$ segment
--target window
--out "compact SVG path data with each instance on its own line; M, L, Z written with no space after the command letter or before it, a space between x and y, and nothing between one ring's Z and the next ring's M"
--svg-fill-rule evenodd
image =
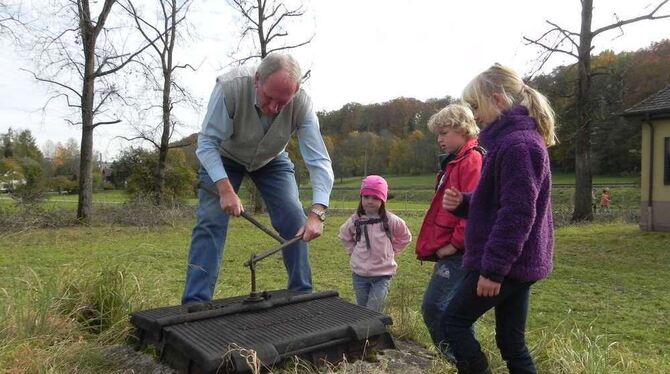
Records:
M670 137L665 137L664 140L665 145L664 148L664 185L670 185Z

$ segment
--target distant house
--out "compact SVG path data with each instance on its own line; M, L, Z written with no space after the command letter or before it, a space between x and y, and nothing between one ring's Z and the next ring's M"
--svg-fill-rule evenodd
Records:
M0 192L4 193L5 192L12 192L18 187L26 184L26 180L22 178L20 174L15 171L9 171L3 174L0 174Z
M100 168L102 176L104 182L107 182L112 183L112 176L113 172L112 167L113 162L100 162Z
M657 231L670 231L670 85L623 112L623 116L633 123L638 123L642 126L641 151L641 197L640 226L642 230Z

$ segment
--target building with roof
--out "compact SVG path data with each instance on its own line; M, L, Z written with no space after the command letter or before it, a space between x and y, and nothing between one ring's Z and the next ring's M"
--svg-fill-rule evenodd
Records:
M639 123L642 129L641 146L641 197L640 226L642 230L657 231L670 231L670 85L669 85L623 112L622 116L626 118L632 123Z

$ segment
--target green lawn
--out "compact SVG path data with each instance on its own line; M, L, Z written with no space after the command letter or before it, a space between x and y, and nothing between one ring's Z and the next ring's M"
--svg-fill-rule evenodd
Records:
M37 230L0 236L0 366L11 372L115 372L118 368L100 353L103 348L122 339L127 334L125 318L111 330L118 332L115 336L90 334L53 305L65 304L103 274L117 281L94 283L98 289L118 283L133 310L175 304L180 300L192 223L186 220L173 227L146 229L130 227L83 227ZM533 287L527 338L542 373L670 373L670 358L666 350L670 344L670 296L666 285L670 271L669 234L640 232L635 225L613 224L565 227L557 230L555 270L551 277ZM433 264L416 262L411 248L399 257L399 272L393 281L388 310L395 320L393 332L428 344L428 338L419 316L420 301ZM216 297L240 295L249 292L249 272L242 264L251 253L265 250L275 243L249 224L240 219L233 220ZM328 219L324 236L313 243L310 250L315 285L318 290L335 289L346 299L353 300L348 260L335 234L346 216L334 216ZM285 286L285 275L279 258L269 258L259 264L259 289L277 289ZM494 342L492 316L487 316L476 328L485 348L490 354L496 373L504 373ZM412 233L418 233L421 218L407 216Z
M593 184L597 185L618 184L640 184L640 175L634 176L593 176ZM555 173L552 176L552 182L555 184L570 184L574 185L575 181L575 174Z
M41 205L46 208L61 208L66 209L74 207L76 209L78 201L78 194L67 194L47 193L45 201ZM106 190L104 191L97 191L93 193L93 204L119 204L129 201L130 197L124 190ZM0 195L0 207L6 207L14 205L14 201L8 194ZM194 197L187 200L187 203L193 204L197 204L197 198Z
M400 189L413 187L432 188L435 182L435 175L410 176L385 176L391 189ZM616 184L626 183L631 184L639 183L639 176L594 176L593 183L597 185ZM347 178L336 178L335 184L335 188L356 188L360 187L361 177L349 177ZM553 173L553 184L575 184L575 179L574 174Z
M390 189L397 189L421 186L419 187L433 188L435 181L435 175L422 175L418 176L384 176L389 184ZM362 177L349 177L347 178L336 178L335 183L335 188L360 188Z
M425 210L429 204L433 193L435 175L423 175L421 176L387 176L391 198L389 202L389 208L399 210ZM639 187L619 187L615 184L632 184L639 183L639 177L627 177L595 176L593 182L595 186L609 186L612 193L612 207L617 208L637 208L639 204ZM337 178L331 196L331 208L340 209L353 209L357 206L358 190L361 181L361 177L351 177L341 179ZM574 174L562 174L556 173L553 177L554 184L561 185L554 190L554 206L571 206L574 188L566 188L562 185L574 184ZM60 195L53 193L48 193L46 201L42 204L46 209L57 208L69 208L76 207L78 195ZM116 204L128 201L129 196L121 190L95 192L93 198L94 204ZM304 205L311 205L311 187L304 185L299 188ZM14 202L7 194L1 194L0 199L0 208L14 206ZM248 201L248 194L244 186L240 194L243 201ZM197 197L188 198L187 203L193 205L197 205ZM599 189L595 196L599 199Z

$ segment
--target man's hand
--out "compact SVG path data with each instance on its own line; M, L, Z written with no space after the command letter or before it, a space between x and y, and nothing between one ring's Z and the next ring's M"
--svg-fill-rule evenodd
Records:
M463 195L457 188L451 187L446 189L443 198L443 208L447 210L452 211L456 210L463 201Z
M451 243L446 246L438 249L436 253L436 256L441 259L448 256L455 254L457 250Z
M480 275L477 286L477 296L482 297L491 297L496 296L500 293L501 284L493 281Z
M227 178L220 180L216 182L216 187L217 187L220 199L220 205L223 211L229 215L236 217L239 217L244 210L244 208L239 197L235 192L232 186Z
M304 226L299 229L296 236L301 236L304 241L308 242L321 236L323 232L323 223L316 214L310 212L308 216L307 220ZM326 207L320 204L315 204L311 207L314 209L325 212Z

